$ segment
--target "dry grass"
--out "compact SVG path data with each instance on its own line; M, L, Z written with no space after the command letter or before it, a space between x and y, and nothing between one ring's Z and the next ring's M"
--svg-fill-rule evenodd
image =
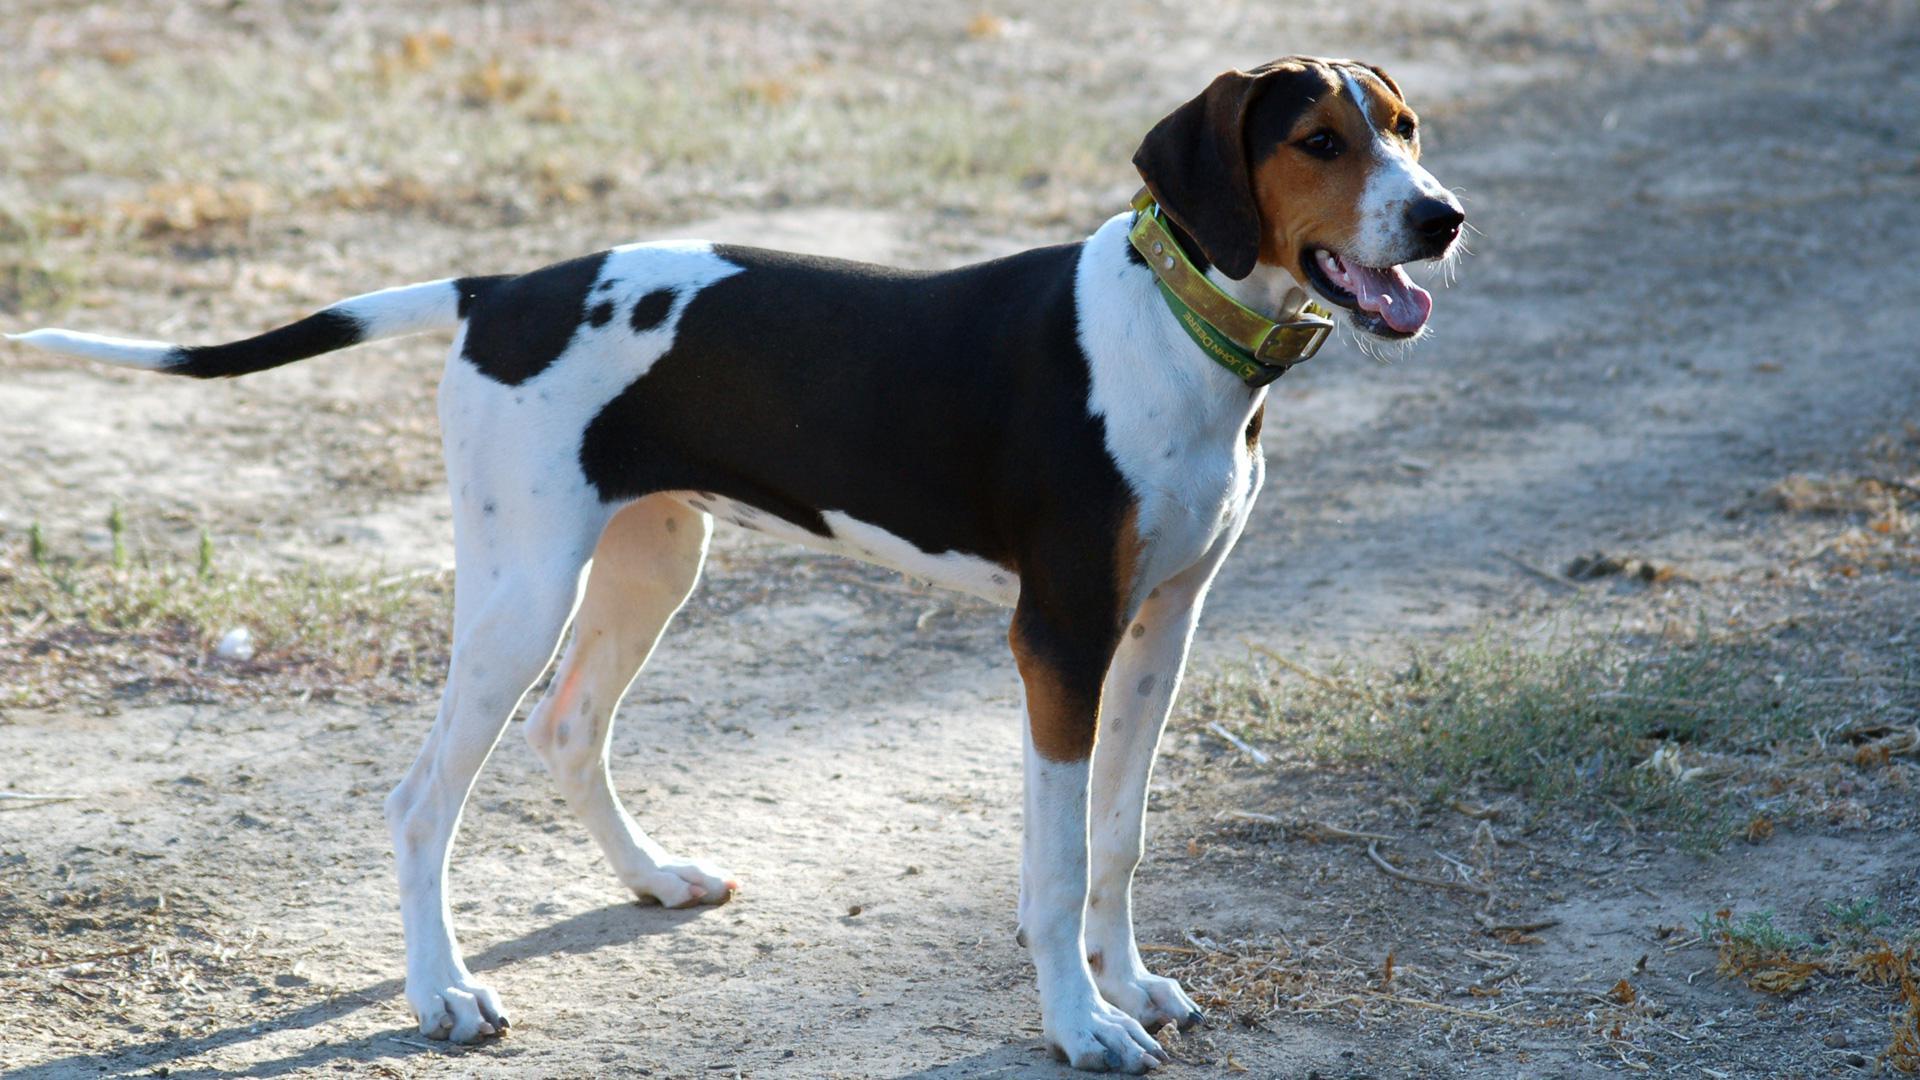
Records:
M1491 633L1415 653L1400 667L1362 666L1320 675L1270 653L1196 683L1184 706L1191 723L1221 725L1247 739L1277 741L1320 762L1385 767L1441 805L1481 788L1519 793L1535 813L1589 810L1680 829L1699 843L1717 845L1744 831L1771 828L1771 818L1821 812L1815 788L1796 791L1785 774L1845 759L1865 769L1908 769L1894 760L1920 751L1920 740L1908 731L1920 709L1920 672L1896 650L1850 681L1834 680L1804 631L1784 631L1771 636L1716 634L1700 625L1659 636L1569 634L1539 643Z
M1796 561L1799 565L1815 565L1848 579L1871 572L1910 572L1920 568L1920 426L1908 425L1902 433L1877 436L1864 448L1859 466L1836 474L1792 474L1761 493L1757 503L1765 509L1830 525L1822 539Z
M563 18L487 21L396 8L341 11L333 20L269 6L236 23L211 11L98 13L85 33L58 12L21 17L15 54L0 66L0 99L10 102L0 144L9 166L0 183L0 226L66 248L152 242L218 250L341 211L422 217L466 227L583 217L648 222L691 219L728 206L847 203L1015 215L1024 223L1092 219L1132 181L1125 163L1152 110L1125 89L1132 72L1110 67L1069 95L1050 93L1043 64L955 13L949 62L876 66L833 25L810 26L785 45L747 30L721 35L691 29L682 18L579 11ZM63 274L44 248L27 245L0 264L0 312L46 312L67 298Z
M1584 1045L1591 1054L1618 1059L1636 1070L1673 1055L1663 1004L1648 999L1625 977L1606 989L1567 990L1506 981L1518 964L1473 984L1451 987L1431 973L1396 963L1392 953L1373 965L1346 955L1332 942L1300 944L1282 940L1222 943L1189 936L1190 945L1142 947L1167 974L1177 977L1206 1011L1253 1027L1279 1017L1333 1015L1348 1024L1437 1025L1481 1053L1511 1051L1513 1039L1550 1033ZM1920 932L1850 926L1836 915L1818 941L1778 931L1767 912L1736 918L1725 910L1701 919L1701 940L1717 949L1719 973L1769 995L1790 996L1809 990L1811 981L1824 978L1838 987L1881 992L1888 1027L1885 1046L1871 1059L1902 1073L1920 1072L1920 987L1916 987L1916 967L1920 967Z
M48 551L37 534L0 552L0 707L111 706L122 700L335 696L347 688L362 696L417 698L443 675L451 604L451 575L423 574L376 578L311 570L280 575L222 573L213 566L210 539L197 563L126 553L122 529L115 529L113 553L106 558L70 558ZM221 638L237 628L249 631L254 651L249 658L224 658L215 654Z

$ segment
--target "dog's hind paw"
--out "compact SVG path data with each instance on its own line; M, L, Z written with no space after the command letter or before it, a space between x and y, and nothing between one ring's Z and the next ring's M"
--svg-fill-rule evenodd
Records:
M658 903L669 908L683 908L701 905L718 905L727 903L739 887L737 882L721 872L702 863L688 861L662 864L626 882L640 900Z
M418 1021L421 1034L430 1039L472 1043L505 1032L510 1025L496 994L489 988L466 977L445 981L446 985L436 987L408 988L407 1000Z

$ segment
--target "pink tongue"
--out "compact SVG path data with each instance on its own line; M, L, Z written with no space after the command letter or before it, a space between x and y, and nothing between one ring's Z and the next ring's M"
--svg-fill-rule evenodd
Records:
M1344 265L1348 273L1348 283L1360 309L1376 314L1393 329L1401 333L1414 333L1423 326L1430 314L1433 302L1429 293L1412 282L1398 266L1380 270L1348 262Z

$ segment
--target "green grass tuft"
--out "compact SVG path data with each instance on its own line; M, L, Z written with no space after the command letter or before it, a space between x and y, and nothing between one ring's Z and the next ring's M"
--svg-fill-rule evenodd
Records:
M1675 640L1641 641L1620 637L1589 637L1537 645L1491 634L1417 653L1399 670L1365 666L1324 677L1277 658L1294 675L1256 660L1197 683L1186 708L1206 720L1219 721L1251 738L1285 739L1317 761L1385 767L1400 773L1438 802L1484 786L1523 794L1539 812L1561 804L1584 803L1662 819L1702 838L1725 839L1736 816L1722 789L1744 754L1808 733L1811 710L1775 671L1765 647L1716 640L1703 629Z

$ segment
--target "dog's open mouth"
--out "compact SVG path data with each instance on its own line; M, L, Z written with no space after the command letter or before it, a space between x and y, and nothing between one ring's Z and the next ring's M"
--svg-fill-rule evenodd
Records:
M1326 249L1312 249L1304 260L1311 285L1327 300L1350 311L1361 329L1385 337L1405 338L1417 334L1425 324L1432 310L1433 300L1428 292L1411 281L1400 266L1373 268L1348 261Z

